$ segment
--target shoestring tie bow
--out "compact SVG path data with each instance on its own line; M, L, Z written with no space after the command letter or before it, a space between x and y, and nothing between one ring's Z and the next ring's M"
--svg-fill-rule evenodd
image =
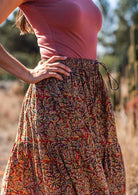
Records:
M106 66L103 62L99 62L98 60L95 60L96 65L97 64L102 65L102 66L105 70L107 74L110 86L112 90L118 90L119 88L119 84L116 79L115 80L109 72ZM115 88L112 87L111 78L114 80L117 85L117 87Z

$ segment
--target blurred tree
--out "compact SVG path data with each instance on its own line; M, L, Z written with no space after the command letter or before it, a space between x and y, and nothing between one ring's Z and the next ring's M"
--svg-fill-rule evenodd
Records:
M138 23L138 0L130 0L132 1L126 0L119 0L117 6L117 7L114 12L109 11L107 18L109 18L108 21L103 29L101 36L100 35L99 40L107 49L108 47L108 56L116 56L119 60L119 64L117 59L116 64L117 71L120 71L122 75L123 74L124 66L128 64L128 48L130 44L130 27L133 25L137 25ZM114 22L115 24L117 20L118 22L117 28L116 26L114 30L112 30L111 26ZM107 53L105 56L106 56L107 59ZM108 27L107 29L107 25L108 23ZM103 60L104 62L104 57Z
M115 11L115 12L118 16L119 20L118 24L118 28L115 32L114 30L114 34L116 38L116 44L114 44L114 52L118 57L119 55L120 62L119 69L122 74L123 74L124 66L128 64L128 48L130 44L130 27L133 25L137 25L138 23L138 0L130 0L132 1L126 0L120 0L117 8Z
M106 17L108 12L109 8L110 5L108 0L98 0L98 2L102 10L104 16Z

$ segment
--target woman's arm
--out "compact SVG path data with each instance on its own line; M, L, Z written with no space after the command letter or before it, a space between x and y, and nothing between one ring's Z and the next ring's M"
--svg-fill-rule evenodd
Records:
M25 81L29 74L29 70L24 66L17 60L12 56L3 48L1 44L0 45L0 67L2 68L8 72ZM26 0L0 0L0 23L1 25L13 10L14 10Z
M62 76L56 72L58 72L64 74L67 76L69 76L70 69L66 66L63 64L58 62L54 63L56 59L57 60L65 60L66 58L62 56L53 56L44 63L42 65L40 60L40 63L33 69L28 69L15 58L11 55L3 48L1 44L0 45L0 67L22 80L29 83L35 83L45 78L51 77L55 77L61 80L62 80ZM4 21L13 10L21 4L31 0L0 0L0 24L4 22Z
M16 59L12 56L3 48L1 44L0 45L0 67L12 74L18 78L28 83L36 83L42 80L43 79L51 77L54 77L60 80L63 80L62 76L59 74L57 73L65 74L66 76L70 76L70 74L69 74L71 71L69 67L59 62L55 62L55 61L60 60L64 60L68 57L62 56L53 56L46 61L45 63L41 61L38 64L34 69L29 69L27 68Z
M30 78L30 73L29 69L28 69L16 59L11 55L3 48L1 44L0 45L0 67L7 71L8 72L26 82L28 82L29 76Z

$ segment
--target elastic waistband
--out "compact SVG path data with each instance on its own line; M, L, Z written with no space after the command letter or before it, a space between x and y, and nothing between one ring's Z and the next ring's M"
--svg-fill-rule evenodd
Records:
M72 67L76 68L76 66L80 68L89 68L90 65L92 69L93 68L99 68L99 65L101 65L104 69L105 70L108 77L109 83L112 90L118 90L119 88L119 84L116 79L115 80L109 72L105 64L104 63L97 60L84 58L78 58L68 57L64 60L58 60L55 62L59 61L57 62L62 62L63 64L63 61L65 65L70 65ZM117 86L114 89L112 86L111 79L115 82ZM47 60L48 59L42 59L41 61L43 62Z

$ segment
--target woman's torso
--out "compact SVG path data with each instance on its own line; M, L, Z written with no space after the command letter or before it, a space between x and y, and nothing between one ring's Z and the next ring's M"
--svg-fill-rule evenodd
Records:
M24 13L26 17L32 26L34 30L40 49L41 58L48 58L54 55L61 55L69 57L77 57L93 59L97 59L97 35L101 28L102 24L102 16L101 12L97 6L96 6L92 0L30 0L20 5L20 8Z

